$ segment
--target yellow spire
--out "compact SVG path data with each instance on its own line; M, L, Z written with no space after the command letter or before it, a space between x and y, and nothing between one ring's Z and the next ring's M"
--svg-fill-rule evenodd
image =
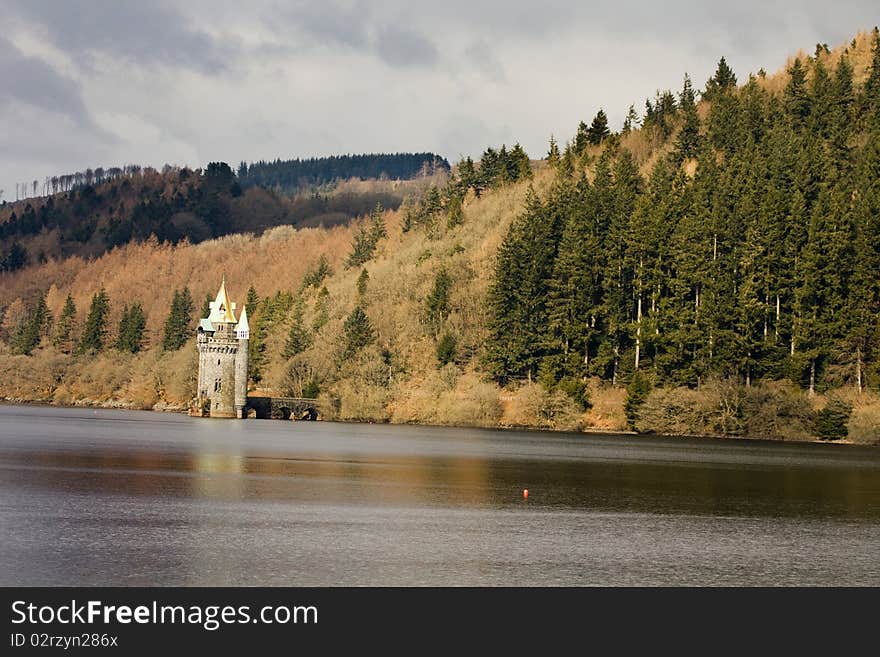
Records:
M215 301L210 304L211 311L209 319L215 323L236 323L234 312L235 305L231 302L226 288L224 275L220 288L216 297Z

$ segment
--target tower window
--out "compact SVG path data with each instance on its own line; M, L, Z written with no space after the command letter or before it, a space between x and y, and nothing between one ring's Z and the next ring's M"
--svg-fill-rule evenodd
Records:
M217 365L220 365L221 364L221 360L219 359L218 358Z
M218 378L216 378L214 384L214 391L217 392L221 392L222 390L222 379Z

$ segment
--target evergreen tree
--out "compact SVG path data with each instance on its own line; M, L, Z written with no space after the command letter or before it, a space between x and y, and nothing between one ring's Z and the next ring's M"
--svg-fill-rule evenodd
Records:
M344 343L344 348L342 354L342 359L346 360L354 356L358 351L372 343L375 339L375 334L368 318L362 307L359 304L346 319L343 325Z
M175 288L169 314L164 325L163 350L168 351L175 351L181 348L193 333L192 320L192 315L194 311L194 303L188 286L179 291Z
M208 293L204 299L199 314L199 318L206 318L210 316L210 304L213 299Z
M53 339L53 346L63 353L69 353L73 350L74 342L73 337L75 328L76 316L76 308L73 300L70 294L68 294L60 316L56 325L55 332Z
M438 341L435 350L435 354L440 366L444 366L455 361L457 350L457 340L453 334L446 332Z
M806 71L798 57L788 70L790 79L784 91L784 99L785 109L792 126L797 129L804 125L810 113L810 98L807 90Z
M442 327L444 319L448 316L449 310L449 295L452 283L452 279L445 268L441 268L437 273L432 289L425 301L426 311L426 319L432 333L436 335Z
M587 132L587 138L590 144L598 145L610 135L610 131L608 125L608 120L604 110L600 109L594 118Z
M103 347L107 329L106 325L109 313L109 297L103 288L93 296L90 307L77 348L77 354L83 354L93 351L100 351Z
M497 380L504 382L512 377L531 377L536 374L540 362L546 353L547 337L546 303L557 247L564 223L564 205L555 201L545 206L530 188L524 213L515 219L499 251L488 301L490 311L489 328L491 338L487 347L485 361L489 370Z
M735 90L737 82L736 76L727 63L723 56L718 63L715 75L707 81L704 93L702 95L705 100L716 101L718 97L731 91Z
M143 335L146 324L146 319L141 304L136 302L130 307L125 304L119 326L116 348L121 351L132 353L137 353L142 349Z
M16 328L11 338L11 346L14 353L29 355L39 346L42 336L46 334L51 324L51 314L46 306L45 294L41 294L23 320Z
M626 116L624 120L623 128L622 130L623 134L628 134L639 126L640 119L638 114L635 109L634 105L630 105Z
M624 404L624 410L627 422L627 427L632 430L636 428L636 424L638 420L638 412L647 399L651 391L651 382L647 375L637 371L633 376L627 388L626 398Z
M557 142L556 143L555 137L551 135L549 144L549 148L546 159L550 165L555 167L559 162L560 158L560 154Z
M314 309L313 330L314 332L318 332L327 322L329 318L329 292L326 287L322 287L317 296Z
M575 155L582 155L590 143L589 130L588 126L582 120L578 126L575 138L572 144L572 149Z
M679 103L679 108L683 116L683 124L676 143L676 156L679 161L696 157L700 146L700 122L696 107L695 94L689 76L685 74L684 84Z
M356 284L358 296L362 299L366 295L369 279L369 275L366 269L367 268L363 268L357 280Z
M284 357L289 359L301 353L311 346L312 340L311 336L304 322L302 302L294 305L293 319L283 353Z
M248 289L247 293L245 306L249 317L253 317L256 312L257 306L260 302L260 298L252 284Z

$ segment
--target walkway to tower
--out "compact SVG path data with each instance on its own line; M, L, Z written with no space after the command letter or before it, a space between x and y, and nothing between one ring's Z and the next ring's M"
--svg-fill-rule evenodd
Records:
M313 398L275 397L254 397L248 396L246 410L254 412L256 418L262 419L303 420L316 420L318 416L318 400Z

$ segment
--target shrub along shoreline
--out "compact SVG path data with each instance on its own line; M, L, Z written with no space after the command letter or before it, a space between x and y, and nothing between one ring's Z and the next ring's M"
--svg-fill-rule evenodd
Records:
M323 420L337 421L593 433L829 442L868 445L880 445L880 394L842 390L813 397L781 381L746 386L730 380L710 380L697 389L630 385L630 392L591 379L578 400L560 391L548 392L542 384L525 382L502 388L473 371L461 372L450 366L395 386L365 386L344 379L319 393ZM99 354L88 357L62 354L46 348L28 357L0 354L0 367L17 375L0 380L0 399L7 403L180 412L187 410L193 389L194 351L186 348L173 352L148 351L138 354Z

